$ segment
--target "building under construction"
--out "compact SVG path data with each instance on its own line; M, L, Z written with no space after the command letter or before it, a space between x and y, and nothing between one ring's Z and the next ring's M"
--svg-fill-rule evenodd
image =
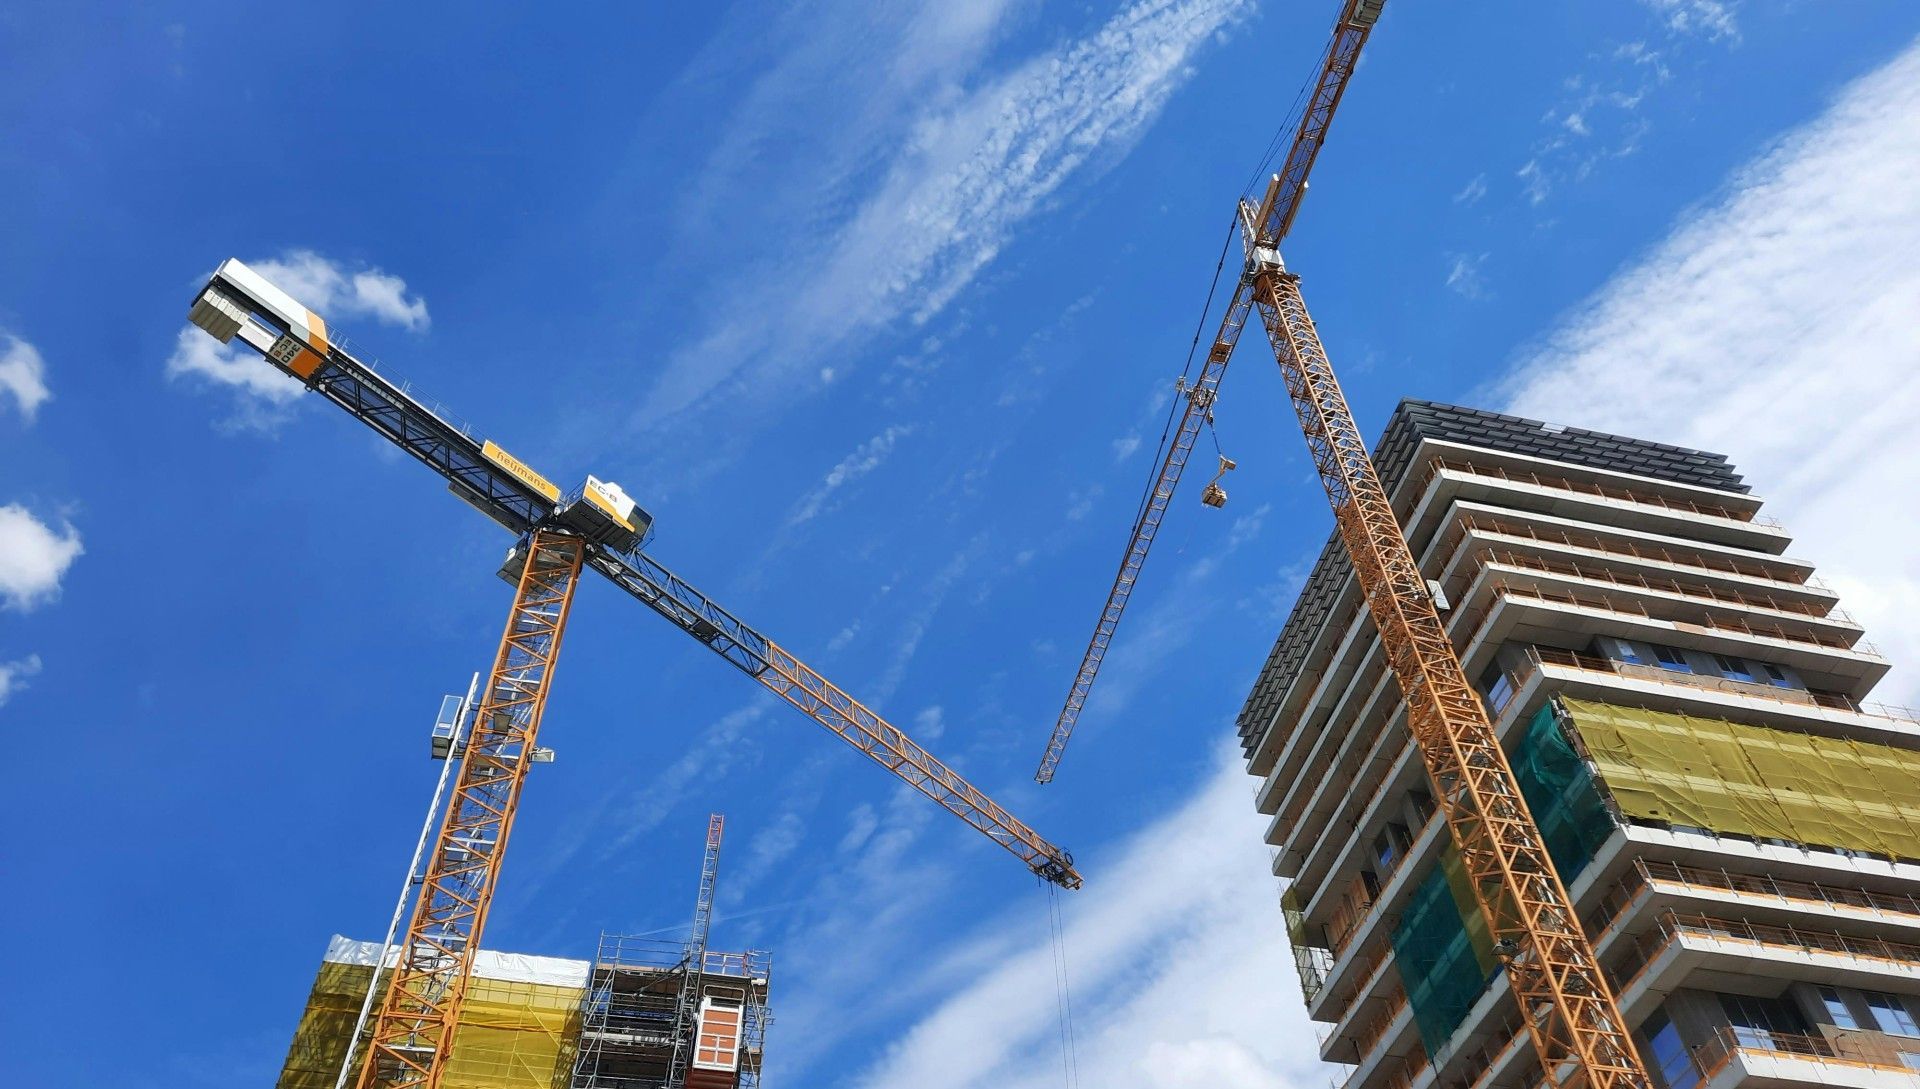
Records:
M1920 728L1913 713L1862 702L1888 667L1762 506L1724 456L1412 400L1399 405L1373 458L1468 676L1473 680L1653 1081L1662 1089L1807 1084L1910 1088L1920 1082ZM1309 1015L1323 1025L1321 1057L1349 1067L1344 1089L1533 1089L1544 1077L1507 979L1512 952L1491 939L1407 728L1405 706L1339 540L1324 549L1248 699L1238 727L1264 815Z
M458 1023L439 1084L446 1089L750 1089L758 1086L767 1025L771 958L765 951L724 952L707 948L722 822L713 816L693 925L685 941L603 933L594 961L479 951L467 980ZM330 943L295 1033L277 1089L331 1089L357 1076L365 1061L367 996L384 992L400 947L336 937ZM352 1066L344 1066L351 1041L355 1052Z

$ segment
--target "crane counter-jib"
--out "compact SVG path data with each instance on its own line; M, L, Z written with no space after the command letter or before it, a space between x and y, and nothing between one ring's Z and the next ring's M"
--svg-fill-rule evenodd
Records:
M1018 857L1040 876L1070 888L1081 884L1068 853L1045 840L892 725L642 550L651 523L649 516L616 485L592 477L570 494L490 440L477 440L343 349L328 333L324 320L240 261L224 261L191 306L190 321L226 344L238 338L279 370L298 379L438 473L461 498L522 539L536 529L556 529L585 539L584 563L773 692ZM522 564L510 556L509 568L516 576Z

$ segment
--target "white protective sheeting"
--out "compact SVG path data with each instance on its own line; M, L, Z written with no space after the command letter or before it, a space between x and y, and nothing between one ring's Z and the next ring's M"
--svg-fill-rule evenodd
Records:
M591 966L588 961L481 950L476 955L473 973L475 977L504 982L530 983L583 988L588 982ZM335 934L330 940L324 960L330 963L364 965L374 965L379 958L382 943L358 941ZM397 962L399 951L397 946L388 952L383 966L390 967Z

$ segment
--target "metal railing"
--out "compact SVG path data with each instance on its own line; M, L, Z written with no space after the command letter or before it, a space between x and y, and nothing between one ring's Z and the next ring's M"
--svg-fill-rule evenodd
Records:
M1709 574L1730 575L1787 586L1803 587L1831 594L1831 587L1816 576L1809 575L1799 581L1777 577L1765 566L1747 563L1741 558L1702 551L1682 553L1663 547L1609 539L1598 534L1548 528L1522 522L1510 522L1505 518L1461 513L1457 524L1460 530L1520 538L1582 550L1619 558L1693 569Z
M1616 501L1756 525L1777 528L1779 523L1771 518L1710 503L1702 503L1654 495L1628 488L1608 486L1593 482L1484 465L1444 456L1430 459L1429 477L1442 470L1604 498Z
M1731 591L1716 591L1708 586L1618 572L1608 569L1585 567L1570 561L1557 561L1484 546L1474 552L1475 559L1591 581L1602 581L1622 587L1678 595L1719 606L1748 609L1762 609L1785 614L1856 624L1851 616L1839 607L1814 602L1780 601L1767 594L1747 594Z
M1920 724L1920 710L1881 703L1863 703L1837 693L1817 692L1693 673L1685 673L1535 645L1526 649L1529 669L1511 672L1507 675L1517 689L1539 666L1544 664L1635 679L1650 680L1762 699L1800 706L1814 706L1838 710L1910 724Z
M1803 953L1821 953L1889 963L1909 968L1920 967L1920 946L1835 933L1668 911L1657 916L1654 928L1637 938L1624 958L1609 972L1618 994L1626 991L1656 958L1684 936L1743 943Z
M1877 647L1865 639L1847 639L1811 631L1790 632L1782 628L1751 624L1739 619L1704 616L1697 620L1673 620L1655 615L1639 602L1620 602L1605 594L1583 594L1562 590L1550 590L1535 586L1515 586L1495 576L1493 582L1496 589L1505 596L1531 599L1583 608L1603 610L1673 625L1677 627L1737 633L1743 635L1811 645L1880 657Z

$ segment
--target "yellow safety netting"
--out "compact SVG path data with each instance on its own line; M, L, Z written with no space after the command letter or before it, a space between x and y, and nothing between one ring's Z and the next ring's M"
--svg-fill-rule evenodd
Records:
M580 987L474 978L470 983L442 1085L449 1089L545 1089L564 1084L570 1071L583 991ZM370 977L371 965L323 963L294 1037L277 1089L332 1089Z
M1714 719L1566 699L1562 703L1621 813L1628 817L1707 829L1717 832L1868 852L1896 858L1920 858L1920 753L1869 742L1810 735Z

